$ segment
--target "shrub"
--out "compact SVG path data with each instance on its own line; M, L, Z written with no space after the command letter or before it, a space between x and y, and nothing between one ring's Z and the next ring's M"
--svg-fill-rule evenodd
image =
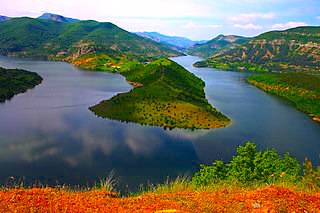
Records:
M314 168L311 162L311 161L306 159L305 163L304 164L304 175L303 179L306 184L314 190L319 190L320 188L320 166L319 166L316 168Z
M220 160L215 160L211 166L201 165L199 172L195 173L192 179L192 183L197 186L203 186L212 184L221 181L237 181L245 184L255 182L268 184L277 182L281 180L287 180L293 182L300 180L301 167L298 161L287 153L282 158L274 149L257 152L255 143L248 142L243 146L239 146L237 149L237 154L231 159L230 163L226 164Z

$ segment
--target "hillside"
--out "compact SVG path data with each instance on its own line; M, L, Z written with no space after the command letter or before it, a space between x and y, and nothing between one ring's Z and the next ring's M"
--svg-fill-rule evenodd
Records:
M230 120L211 106L206 99L204 91L204 82L174 62L168 59L160 59L146 65L140 64L132 64L128 70L122 70L121 74L125 76L128 81L137 87L127 93L117 95L107 101L103 101L97 105L90 108L95 114L101 117L127 122L131 122L171 128L203 129L225 127L230 123Z
M42 19L22 18L14 18L8 21L0 22L0 54L17 57L28 57L52 60L59 60L71 62L81 56L90 53L104 53L110 56L116 56L129 55L144 61L153 58L177 56L182 54L158 43L128 32L111 23L101 23L94 21L82 21L71 23L60 22Z
M247 42L251 39L249 38L232 35L220 35L215 38L205 43L201 44L195 44L193 47L189 48L187 52L188 54L202 57L206 58L211 56L215 53L225 48L234 48Z
M38 75L35 73L23 70L13 69L5 69L0 67L0 103L10 99L15 95L26 92L29 89L33 88L42 82L42 78Z
M293 71L315 73L319 73L320 63L320 27L299 27L283 31L273 31L262 34L252 39L251 41L233 49L229 49L217 53L207 60L203 62L196 64L196 66L207 66L217 68L237 70L268 71Z
M37 18L40 19L44 19L60 22L67 22L71 23L80 21L80 20L72 18L68 18L57 14L45 13L39 17Z
M180 51L184 51L190 47L198 43L203 43L206 41L194 41L187 38L175 36L169 36L165 35L155 32L137 32L136 34L143 37L148 38L154 41L164 44L173 49Z

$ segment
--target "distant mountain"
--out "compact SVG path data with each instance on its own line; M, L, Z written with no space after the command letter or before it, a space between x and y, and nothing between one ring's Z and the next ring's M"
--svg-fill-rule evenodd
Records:
M179 51L183 51L192 46L198 43L203 43L207 41L193 41L187 38L174 36L169 36L165 35L155 32L137 32L136 34L143 37L148 38L152 40L166 45L170 47Z
M301 27L280 31L273 31L262 34L254 38L250 41L233 49L228 49L217 53L207 60L197 64L200 66L208 66L218 68L241 70L266 71L304 71L308 72L319 73L320 67L320 27L313 27Z
M40 58L52 60L57 60L72 61L81 56L90 53L103 53L112 56L123 57L125 56L130 59L160 57L170 57L182 55L182 54L154 41L149 40L128 32L111 23L102 23L94 21L81 21L72 23L60 22L42 19L22 18L14 18L4 22L0 22L0 54L19 57L27 57Z
M68 18L60 15L48 13L44 13L44 14L37 18L41 19L45 19L59 22L65 22L72 23L80 21L81 20L70 18Z
M2 16L0 14L0 22L10 20L11 18L10 17Z
M251 39L249 38L232 35L220 35L215 38L205 43L201 44L196 44L192 47L187 50L188 54L197 56L206 57L212 56L215 53L220 50L224 48L234 48L249 41Z

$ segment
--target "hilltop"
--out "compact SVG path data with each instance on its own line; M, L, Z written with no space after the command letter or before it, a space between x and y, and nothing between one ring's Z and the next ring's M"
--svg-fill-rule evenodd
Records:
M215 54L205 61L197 63L196 66L207 66L217 68L237 70L267 71L292 71L314 73L318 73L320 66L320 27L300 27L281 31L274 31L265 33L253 38L252 40L236 48L223 50Z
M80 21L81 20L77 19L65 17L61 15L49 13L44 13L44 14L37 18L40 19L44 19L60 22L67 22L71 23Z
M250 40L250 38L243 37L234 35L220 35L205 43L201 44L196 44L192 47L189 48L187 52L188 54L203 57L207 57L211 56L215 53L223 49L230 48L234 48L243 44Z

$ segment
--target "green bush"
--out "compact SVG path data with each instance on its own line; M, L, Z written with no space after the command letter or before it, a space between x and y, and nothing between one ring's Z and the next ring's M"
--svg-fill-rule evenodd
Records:
M307 186L308 186L313 190L315 191L320 190L320 166L319 166L316 168L315 169L311 162L311 161L306 159L304 166L304 175L303 179Z
M262 183L266 183L268 184L277 182L281 180L288 180L292 182L295 182L301 179L300 174L302 170L298 161L287 153L282 158L274 149L258 152L256 149L256 145L251 142L246 142L244 146L239 146L237 149L237 154L231 159L230 163L226 164L220 160L215 160L211 166L201 165L199 172L195 173L192 179L192 183L197 186L204 186L213 184L219 181L237 181L244 184L253 182Z

